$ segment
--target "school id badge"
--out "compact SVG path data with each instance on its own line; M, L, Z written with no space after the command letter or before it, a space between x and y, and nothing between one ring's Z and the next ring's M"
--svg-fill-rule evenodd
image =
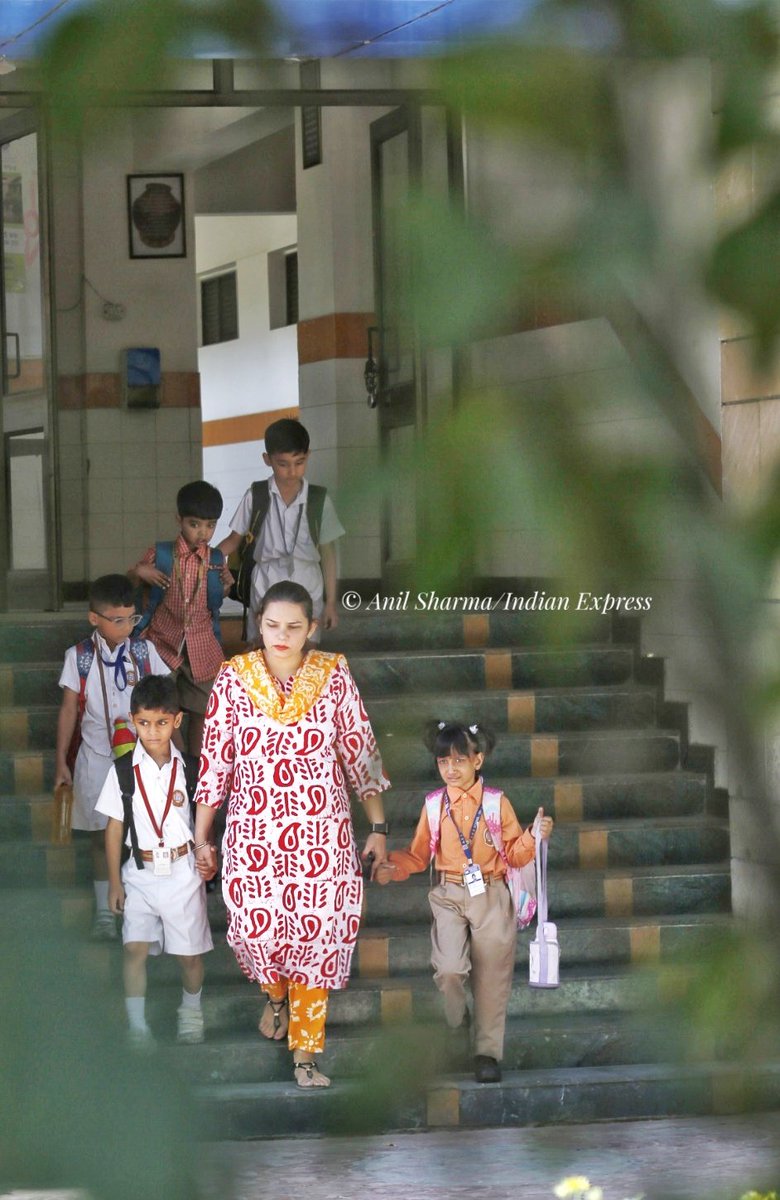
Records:
M158 846L153 848L153 874L156 876L170 876L172 872L171 852L170 849L164 846Z
M472 863L464 871L464 882L471 897L475 897L485 893L486 889L485 884L480 867L476 864Z

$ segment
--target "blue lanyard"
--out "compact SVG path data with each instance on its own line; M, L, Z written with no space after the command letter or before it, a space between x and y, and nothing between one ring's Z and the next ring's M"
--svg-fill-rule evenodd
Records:
M465 856L469 865L473 862L470 846L474 839L479 822L483 812L483 806L481 802L475 815L473 824L467 841L452 815L450 802L446 788L444 789L444 803L446 816L450 818L458 834L463 850Z

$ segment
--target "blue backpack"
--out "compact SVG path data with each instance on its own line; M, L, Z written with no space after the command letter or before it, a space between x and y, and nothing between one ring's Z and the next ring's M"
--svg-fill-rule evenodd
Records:
M220 611L224 597L223 587L219 569L224 565L224 555L218 548L209 548L209 564L207 572L207 606L211 614L213 629L217 640L221 642ZM142 614L142 619L136 628L136 633L140 633L148 627L156 610L165 595L163 588L155 585L151 587L145 597L145 602L138 606ZM156 542L154 565L168 577L172 579L174 542Z

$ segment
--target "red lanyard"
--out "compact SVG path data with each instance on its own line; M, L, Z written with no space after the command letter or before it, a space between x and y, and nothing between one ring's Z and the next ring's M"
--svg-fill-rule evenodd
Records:
M176 776L177 760L174 756L172 764L168 793L165 807L160 825L158 825L152 811L144 786L141 775L140 765L136 763L134 770L137 783L153 829L159 840L159 845L164 847L163 829L171 807L173 798Z

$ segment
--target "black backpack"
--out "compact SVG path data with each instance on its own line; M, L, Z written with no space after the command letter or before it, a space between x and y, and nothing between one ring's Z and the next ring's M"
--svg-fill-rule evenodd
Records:
M126 753L113 763L121 790L123 809L123 824L122 845L125 846L128 832L130 833L131 847L130 853L138 869L144 869L144 861L139 847L133 814L133 797L135 789L135 779L133 770L132 753ZM193 805L197 784L199 762L197 758L183 754L186 790L191 805Z
M235 582L229 593L230 598L238 601L247 609L251 602L251 581L254 564L254 545L270 506L270 495L268 479L252 483L252 506L249 529L243 538L238 550L239 561ZM324 486L309 484L306 508L306 516L311 538L315 545L319 546L320 535L326 490Z

